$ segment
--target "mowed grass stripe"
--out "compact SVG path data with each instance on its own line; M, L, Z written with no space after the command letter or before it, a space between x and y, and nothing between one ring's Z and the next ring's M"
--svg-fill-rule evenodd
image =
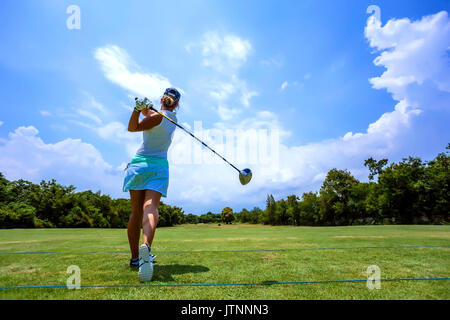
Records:
M361 282L367 282L367 279L355 279L351 280L333 280L311 281L270 282L252 283L227 283L183 284L129 284L107 285L80 285L79 288L103 288L126 287L190 287L213 286L249 286L272 285L283 285L306 284L317 284L338 283ZM39 286L22 286L0 287L0 290L17 289L51 289L56 288L75 289L79 286L69 285L43 285ZM443 278L415 278L381 279L379 281L431 281L450 280L450 277L445 277Z
M282 248L276 249L257 249L235 250L203 250L181 251L153 250L151 251L154 253L172 253L176 254L191 253L226 253L253 252L266 252L289 251L296 251L319 250L348 250L371 249L403 249L426 248L450 248L450 246L430 246L413 245L409 246L378 246L356 247L346 247L324 248L309 248L287 249ZM21 252L0 252L0 255L19 254L68 254L105 253L128 253L128 250L123 250L119 251L51 251Z
M446 299L450 299L450 281L383 281L381 290L369 290L360 282L343 282L337 285L267 285L273 283L291 283L299 280L318 281L339 281L345 279L367 279L367 266L378 265L383 279L444 278L449 277L450 253L450 226L365 226L343 227L281 227L236 225L219 227L215 225L187 226L169 228L158 228L155 238L154 251L158 256L153 280L151 290L141 290L136 271L128 266L129 256L126 229L62 229L0 230L0 252L33 252L33 254L0 254L0 287L60 285L65 288L69 275L66 271L69 265L78 265L81 270L81 285L104 285L112 287L95 287L91 290L56 290L49 288L36 288L32 290L1 290L0 299ZM257 284L262 282L266 285L244 285L214 286L214 284L236 284L240 283ZM207 284L207 286L187 287L172 286L181 284ZM60 252L65 254L56 254L47 252ZM130 287L119 287L124 284Z

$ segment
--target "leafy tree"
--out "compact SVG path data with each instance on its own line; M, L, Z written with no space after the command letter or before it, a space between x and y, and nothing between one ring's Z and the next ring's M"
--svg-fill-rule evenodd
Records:
M283 225L287 225L291 223L292 219L289 215L287 211L287 205L285 200L281 199L282 200L277 201L275 207L275 212L277 224Z
M8 186L9 182L0 171L0 204L8 202L9 197L8 194Z
M387 159L382 159L378 161L377 161L371 157L369 159L365 160L364 165L364 166L368 167L370 172L369 177L370 180L373 180L375 176L381 174L383 170L383 167L386 166L386 165L388 161Z
M42 180L39 187L31 191L30 198L28 202L31 205L35 208L37 217L43 220L46 220L57 226L61 217L66 216L73 207L73 199L71 196L75 190L74 186L66 187L56 183L54 179L48 182ZM29 189L34 189L33 187Z
M131 211L131 203L129 199L113 199L111 205L111 215L109 218L109 222L111 227L114 228L123 228L127 226L128 221Z
M356 183L351 187L350 196L347 203L348 214L347 219L348 224L352 225L356 223L359 224L366 223L373 220L369 217L368 217L366 213L366 200L370 191L371 183Z
M273 195L269 194L267 197L266 204L266 209L263 216L262 221L265 224L269 224L274 225L277 223L276 210L276 203L274 199Z
M159 207L158 209L159 213L159 217L158 226L160 227L164 227L171 226L183 223L184 221L183 215L183 211L178 207L173 207L162 202L161 202Z
M247 223L248 221L249 216L249 212L248 210L244 208L242 211L235 214L235 220L240 222L243 223Z
M430 221L436 220L436 222L444 221L449 219L450 209L450 162L449 151L445 153L440 153L434 160L430 161L425 169L423 176L422 183L420 187L421 190L418 201L423 213L427 218ZM450 151L450 143L446 149Z
M249 212L248 217L248 222L252 224L262 223L261 222L261 221L263 214L263 209L262 211L259 207L255 207Z
M78 206L71 208L67 215L61 217L59 225L65 227L75 227L79 228L84 227L94 227L94 223L93 219L88 216L79 206Z
M363 217L366 222L380 224L385 216L383 215L383 211L380 204L382 202L381 191L379 184L374 182L370 182L364 185L367 190L367 194L364 203Z
M33 207L22 202L13 202L5 206L0 207L0 226L3 228L29 228L47 226L40 220L36 216L36 211Z
M419 196L423 192L424 184L424 176L425 168L421 159L410 157L404 159L397 164L393 163L380 174L378 180L381 189L380 204L384 214L395 219L395 223L409 224L413 223L414 219L422 215L423 211L420 205Z
M199 223L199 218L198 216L191 213L189 213L189 214L185 216L185 223L191 224L195 224Z
M208 212L208 213L200 215L199 219L199 223L217 223L221 221L221 214L214 214L210 212Z
M73 186L63 186L57 183L54 179L50 181L42 181L39 185L23 180L8 182L0 172L0 219L3 223L2 227L77 227L125 228L127 224L131 210L131 204L129 199L112 199L107 195L102 195L100 191L94 193L90 190L76 193ZM165 226L184 223L184 214L181 208L168 206L162 203L163 218L161 224Z
M10 182L7 186L6 195L6 202L21 202L33 205L32 199L36 194L40 192L40 186L25 180L19 179L20 180Z
M242 223L246 223L255 224L260 223L260 219L262 218L263 212L260 208L256 207L253 208L253 209L249 211L245 208L240 212L236 214L235 215L235 219L240 222Z
M171 225L177 225L182 224L185 222L184 217L184 211L179 207L175 206L171 206L171 212L172 218L171 220L173 224Z
M221 220L227 224L231 224L234 219L235 219L232 208L228 207L226 207L222 210L221 215Z
M296 225L300 225L300 209L298 201L299 200L297 196L295 195L290 195L289 197L288 195L286 206L287 206L286 213L289 218L290 219L289 224Z
M377 161L372 158L367 159L364 163L370 170L368 183L361 183L346 170L333 169L328 172L319 193L305 192L300 199L294 194L275 202L273 195L267 195L265 211L256 207L251 210L243 209L234 216L232 208L224 208L221 214L208 213L198 216L191 214L185 215L181 208L161 203L159 210L160 217L158 226L170 226L183 223L217 223L223 221L229 223L235 218L240 222L251 223L294 225L342 225L361 223L384 223L387 218L396 223L448 223L450 210L450 170L449 143L445 153L439 153L435 159L425 162L418 158L409 157L387 166L387 158ZM76 193L74 186L62 186L54 180L34 184L26 180L9 181L0 172L0 228L25 227L83 227L126 228L131 209L130 199L114 199L99 192L85 191Z
M299 225L318 225L320 221L319 211L320 207L319 199L317 194L310 192L302 194L302 199L299 203L298 206L300 214L299 221Z
M352 195L352 190L359 181L353 177L349 171L343 170L331 169L328 173L320 190L320 212L321 220L328 224L334 225L341 224L349 224L347 223L353 219L352 212L349 201L350 202Z

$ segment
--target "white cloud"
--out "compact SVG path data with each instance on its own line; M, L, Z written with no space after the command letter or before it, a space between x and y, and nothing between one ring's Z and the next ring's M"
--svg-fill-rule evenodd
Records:
M449 52L450 48L450 27L448 13L443 11L434 15L426 16L420 20L411 22L409 19L391 20L382 27L379 21L371 17L368 21L365 32L371 46L382 52L374 61L374 65L386 67L386 71L381 76L372 78L370 81L375 89L384 89L393 94L394 99L399 100L409 98L409 104L420 105L428 104L430 95L424 97L413 93L412 87L420 86L429 90L433 90L433 95L438 95L438 91L450 93L450 74L449 70L450 58ZM442 106L448 107L448 104Z
M216 111L218 114L221 120L226 121L231 119L235 116L241 114L242 110L243 109L232 108L228 108L222 105L219 105L216 109Z
M88 123L79 120L80 117L84 120L88 119L93 122L97 125L101 125L105 119L109 118L111 113L99 102L90 94L86 91L82 91L82 96L75 106L70 107L74 111L69 113L65 111L55 113L57 116L70 119L69 122L86 127L92 127ZM46 115L46 113L41 111L41 115Z
M115 113L107 109L88 92L83 92L84 100L81 101L77 107L72 108L78 116L83 117L82 121L71 119L70 122L83 127L89 129L98 134L98 136L108 142L119 144L125 147L128 156L132 157L142 142L142 134L129 132L123 123L111 119L111 116ZM123 103L119 103L122 107L129 111L133 111L133 108ZM65 117L73 117L74 114L69 114ZM86 119L91 120L92 121L83 121Z
M73 123L91 130L97 134L101 138L110 143L118 144L125 147L126 152L129 157L133 157L138 149L142 142L142 132L129 132L123 123L116 121L112 121L105 124L99 123L94 125L80 121L74 120L69 121Z
M291 132L284 129L282 124L278 116L274 113L266 110L262 110L255 113L250 117L242 118L239 122L231 123L218 122L214 123L214 128L222 130L232 130L236 131L241 130L260 130L258 129L277 130L282 140L291 136Z
M117 170L122 172L123 171L124 171L128 164L129 163L123 162L118 166L117 166L116 170L117 168Z
M241 102L244 106L245 107L249 107L250 105L250 100L251 98L259 95L259 93L255 91L248 91L246 85L242 90Z
M282 91L286 89L285 88L288 86L288 82L286 81L284 81L281 86L281 89Z
M233 102L233 104L240 103L243 107L248 108L250 105L250 99L260 94L256 91L250 91L247 86L246 82L240 79L235 75L224 81L212 81L211 83L203 84L202 85L208 88L210 98L220 103Z
M52 115L49 111L45 110L40 110L40 114L45 117L50 116Z
M196 205L196 201L201 201L213 206L220 203L224 205L231 201L235 207L240 205L248 207L258 203L263 205L267 193L271 193L278 197L284 197L291 193L299 194L306 191L317 190L326 174L332 168L347 169L360 179L367 179L367 171L362 162L369 157L391 157L411 155L409 145L417 152L419 146L415 143L422 140L426 144L430 144L425 137L428 131L421 131L421 121L429 121L424 128L431 128L441 122L443 113L448 116L450 101L450 70L449 66L450 30L450 23L446 11L411 22L409 19L391 20L384 27L369 18L366 29L366 36L370 44L379 51L374 63L385 68L384 74L370 80L375 89L385 89L391 93L396 103L392 111L382 114L379 119L369 124L365 132L348 132L341 137L304 145L288 146L285 141L289 134L281 135L279 149L279 165L269 170L260 164L240 163L239 168L250 167L253 172L253 181L245 187L239 184L237 174L225 163L205 165L178 165L173 169L172 196L175 202L183 203L187 207ZM230 123L216 122L213 127L224 130L229 129L270 127L283 131L283 126L275 114L268 111L262 111L252 117L243 119L234 125ZM239 153L246 150L238 149L236 157L231 159L238 160ZM224 150L224 146L217 145L218 149ZM443 135L448 137L448 127Z
M260 60L260 63L265 66L269 67L274 66L278 68L282 67L284 63L282 58L272 58L270 59L264 59Z
M250 42L234 35L229 34L222 37L216 32L208 32L203 35L203 38L200 44L202 49L203 63L204 66L210 67L220 72L233 72L240 67L246 60L251 48Z
M216 82L211 85L211 89L209 92L210 97L220 102L221 101L225 101L232 95L237 91L236 86L234 83L224 82Z
M89 111L82 109L75 109L78 114L82 116L86 117L92 120L98 124L101 124L102 122L102 120L95 114Z
M260 201L257 190L263 185L272 174L271 170L273 158L264 164L254 164L260 160L252 158L252 151L256 151L256 156L261 155L262 150L257 150L260 139L256 144L252 144L251 135L264 128L270 136L273 130L280 130L279 135L281 139L288 137L290 133L281 128L277 115L269 111L261 111L254 114L254 116L232 124L221 122L216 122L213 128L204 128L201 133L194 125L194 134L236 166L243 168L250 167L256 173L255 180L248 186L244 187L240 185L237 172L218 157L195 141L189 136L179 131L176 132L173 143L169 152L169 160L171 164L171 179L170 202L181 203L187 208L200 204L209 206L230 201L239 201L243 196L247 197L248 205L252 205L252 201ZM239 139L244 137L251 138L242 140L243 144L238 143ZM283 174L287 170L280 170Z
M105 115L108 113L108 110L89 93L85 91L82 92L86 99L82 102L82 107L87 110Z
M370 45L377 50L376 65L384 68L381 75L369 80L374 89L386 89L394 97L393 110L380 115L379 119L367 125L367 129L362 132L343 132L341 137L300 145L288 144L290 132L284 128L282 120L273 112L263 110L231 123L223 119L213 124L209 131L218 130L256 130L264 128L279 131L279 164L273 167L264 164L241 161L248 147L235 148L236 154L225 157L241 168L250 167L253 172L253 181L247 186L240 186L237 172L220 159L210 164L179 163L186 159L198 156L216 158L213 154L203 148L189 136L177 129L169 155L171 166L171 178L167 202L180 205L187 210L201 206L213 209L230 204L236 210L241 205L248 208L258 204L263 205L267 192L279 197L317 189L325 175L331 168L348 169L360 179L368 173L362 165L363 160L371 156L376 158L409 155L408 144L418 148L418 143L430 144L427 134L420 121L430 120L424 128L431 128L448 113L450 102L450 72L449 68L450 24L446 11L414 21L403 19L390 21L384 26L369 18L365 32ZM34 127L20 127L6 139L0 140L0 169L9 179L26 178L34 180L56 178L63 183L72 183L89 189L116 190L119 195L123 176L118 171L124 164L114 167L107 163L95 147L76 139L68 139L52 144L43 143ZM244 93L238 89L245 81L238 78L237 73L247 58L251 47L245 45L231 46L233 53L227 56L221 49L224 45L225 37L217 38L213 35L204 56L211 64L216 57L223 68L228 62L233 72L227 75L222 69L214 83L230 84L217 87L216 106L219 117L232 98L238 101ZM161 78L131 70L137 68L123 50L114 46L97 49L96 58L101 62L107 78L133 93L135 82L138 89L147 92ZM137 145L141 140L139 134L129 134L123 124L113 121L107 123L96 129L100 137L132 146L128 152L135 152ZM225 143L217 143L213 136L205 140L218 152L227 150ZM445 138L450 135L447 128L439 134ZM235 115L241 115L236 108ZM186 148L192 144L196 148Z
M79 139L66 139L53 144L44 142L39 136L38 130L34 126L23 127L23 126L10 133L8 139L3 140L0 144L0 170L10 180L25 179L37 183L43 180L56 179L58 183L66 185L72 184L82 189L99 189L106 193L110 193L116 196L124 196L121 192L122 173L105 161L99 151L92 145L84 142Z
M193 43L186 46L187 52L193 52L193 48L200 48L200 52L202 59L202 65L215 72L213 76L209 76L208 82L202 81L198 83L197 88L204 88L204 91L209 92L209 97L216 103L220 105L227 104L237 105L239 102L244 108L249 108L251 98L259 94L257 91L249 89L246 82L239 78L238 74L240 69L246 61L252 47L249 41L232 34L221 35L214 31L203 34L201 42ZM211 107L217 112L219 117L223 120L230 120L233 118L230 113L224 114L223 108ZM235 114L239 113L235 107Z
M393 94L393 98L398 101L393 111L385 113L376 121L370 124L364 133L347 133L343 137L296 147L281 146L280 167L291 169L292 175L285 175L282 181L299 189L307 186L333 167L350 169L354 174L366 175L362 165L363 160L370 156L384 157L402 153L403 146L409 140L413 141L425 132L417 132L413 127L416 123L415 119L424 112L430 112L440 106L449 106L449 96L447 88L450 84L450 75L448 53L450 46L450 23L446 13L442 12L413 22L406 19L389 21L384 27L370 18L365 31L370 44L381 51L373 63L387 68L382 76L370 80L376 89L384 88Z
M132 93L152 99L157 100L161 96L165 89L172 86L169 80L163 76L157 73L143 73L138 65L132 60L124 49L114 45L97 48L95 51L95 57L100 63L103 71L108 79L113 82Z
M92 129L98 133L100 137L108 141L117 143L125 146L128 156L132 157L136 152L142 142L142 132L129 132L123 123L114 121L100 127L93 127Z
M450 77L448 49L450 48L450 23L446 13L442 12L413 22L406 19L389 21L384 28L374 20L369 18L366 33L369 43L381 51L373 63L387 68L382 76L370 80L376 89L384 88L393 94L393 98L398 101L393 111L385 113L376 121L370 124L365 133L355 133L349 132L342 137L300 146L289 147L282 145L280 149L280 168L290 168L291 174L283 175L278 172L286 184L302 188L308 185L333 167L350 169L354 174L366 175L361 163L369 156L384 157L402 153L403 144L407 141L423 134L414 130L415 119L424 112L430 112L440 106L449 106L449 96L447 88L450 84Z
M57 116L68 119L67 122L91 131L98 135L99 138L103 139L105 143L119 145L126 153L129 158L133 157L142 142L142 133L137 133L129 132L124 124L114 119L114 115L117 113L115 109L107 109L102 103L95 99L90 93L83 91L81 100L77 102L76 107L70 108L75 112L69 113L64 113L60 112L56 113ZM50 127L66 132L70 132L69 126L61 123L56 124L51 124ZM119 103L119 106L131 112L134 109L123 103Z

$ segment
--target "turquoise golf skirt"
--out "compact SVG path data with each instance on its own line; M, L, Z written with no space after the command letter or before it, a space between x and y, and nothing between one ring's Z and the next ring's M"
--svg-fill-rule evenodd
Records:
M169 168L167 159L136 154L125 170L126 172L123 185L123 191L127 192L130 190L153 190L161 193L162 197L167 197L167 193L169 181Z

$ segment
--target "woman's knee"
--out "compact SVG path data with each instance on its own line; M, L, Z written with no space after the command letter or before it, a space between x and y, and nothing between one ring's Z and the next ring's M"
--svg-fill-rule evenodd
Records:
M161 196L160 193L156 192L152 190L146 190L145 197L143 205L144 212L149 212L158 214L158 208Z

